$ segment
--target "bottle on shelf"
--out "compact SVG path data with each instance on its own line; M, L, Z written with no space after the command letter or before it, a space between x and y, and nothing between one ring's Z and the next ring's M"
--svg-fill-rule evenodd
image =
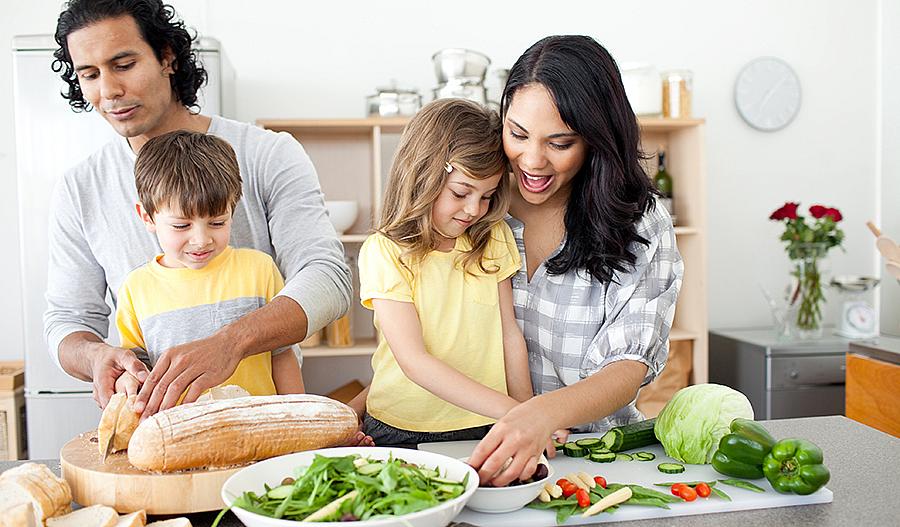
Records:
M673 218L673 224L674 222L673 191L673 184L672 179L666 168L665 161L665 151L660 150L658 153L658 168L653 180L655 187L660 193L659 203L666 209Z

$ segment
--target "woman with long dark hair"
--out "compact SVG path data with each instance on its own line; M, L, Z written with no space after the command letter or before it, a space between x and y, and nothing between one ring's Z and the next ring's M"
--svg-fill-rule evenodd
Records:
M502 98L504 148L511 164L513 192L509 223L516 238L524 266L513 280L516 316L525 334L535 397L519 405L500 418L469 459L482 478L500 485L534 472L538 458L556 429L597 432L643 418L634 405L639 388L654 379L664 367L668 353L668 338L684 268L676 246L671 217L655 200L655 191L640 164L639 128L624 91L618 68L609 53L589 36L550 36L532 45L512 67ZM497 474L510 457L511 465Z

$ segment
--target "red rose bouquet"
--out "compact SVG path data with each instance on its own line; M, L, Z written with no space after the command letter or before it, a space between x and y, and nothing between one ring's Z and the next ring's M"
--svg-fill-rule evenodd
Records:
M780 238L785 244L785 248L794 268L792 274L797 281L788 300L789 306L797 306L796 326L802 331L815 331L820 329L822 316L821 304L824 299L819 262L832 247L840 246L845 236L838 223L844 218L838 209L815 204L809 208L810 218L798 215L799 203L788 202L771 214L769 219L784 222L785 228Z

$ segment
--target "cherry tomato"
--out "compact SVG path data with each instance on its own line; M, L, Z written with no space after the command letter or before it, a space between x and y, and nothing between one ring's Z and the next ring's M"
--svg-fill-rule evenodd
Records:
M563 478L561 478L556 481L556 484L560 486L561 487L565 486L565 485L570 483L567 479Z
M584 489L578 488L575 494L577 501L579 507L585 508L591 506L590 498L588 492Z
M697 498L697 491L689 486L685 486L680 489L679 496L683 499L688 502L693 501Z
M682 483L677 483L673 485L672 485L670 490L673 495L680 497L680 493L681 489L686 487L688 486Z
M605 479L601 476L596 476L593 478L596 484L603 488L607 488L607 483Z
M705 498L709 497L711 493L711 489L707 483L699 483L695 488L697 495L701 497Z
M567 481L565 485L561 485L563 496L567 498L575 494L578 489L576 485Z

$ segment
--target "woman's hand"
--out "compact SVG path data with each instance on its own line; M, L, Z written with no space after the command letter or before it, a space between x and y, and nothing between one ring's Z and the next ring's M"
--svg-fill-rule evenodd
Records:
M495 486L504 486L516 479L527 479L535 472L541 453L549 447L553 449L550 439L558 427L548 417L551 413L542 411L540 398L533 398L513 408L497 422L477 446L468 463L478 471L482 484L490 482ZM503 466L511 459L509 465L503 470Z

